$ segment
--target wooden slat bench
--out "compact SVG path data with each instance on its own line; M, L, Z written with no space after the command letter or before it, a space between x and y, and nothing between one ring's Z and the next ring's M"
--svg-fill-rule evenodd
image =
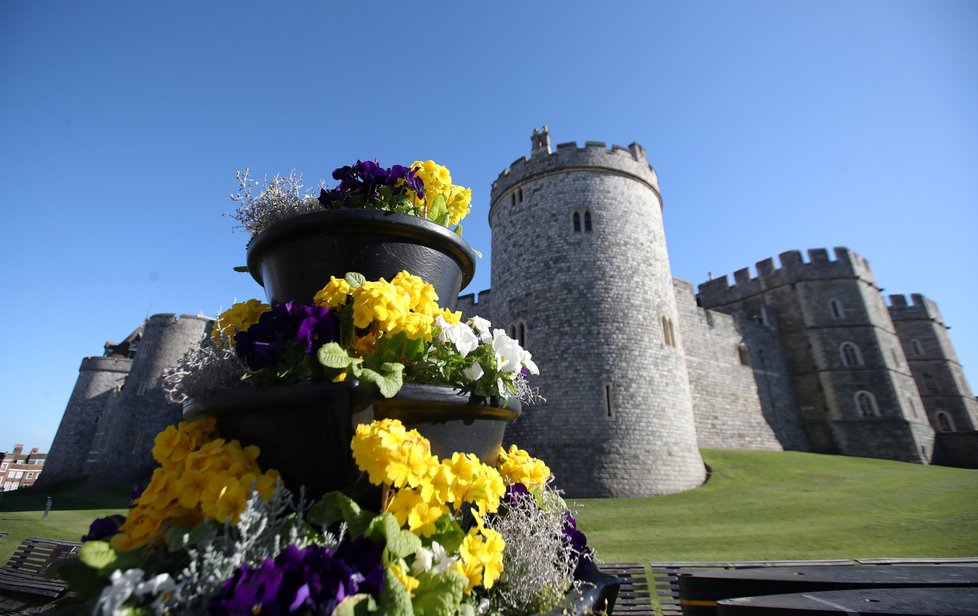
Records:
M647 573L645 567L642 563L602 563L598 565L600 571L618 577L621 583L613 611L614 614L641 616L654 616L653 608L650 597Z
M52 564L75 553L81 544L73 542L34 537L24 540L7 562L0 569L0 595L15 594L35 595L55 598L64 593L66 587L63 581L45 578L45 574Z

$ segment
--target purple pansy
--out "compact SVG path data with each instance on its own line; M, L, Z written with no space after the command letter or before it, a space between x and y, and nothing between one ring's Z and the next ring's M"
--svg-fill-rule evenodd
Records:
M276 369L288 356L300 354L311 355L322 345L337 339L335 317L326 307L300 305L294 302L276 305L260 316L259 321L247 329L236 334L235 339L237 354L251 370Z
M87 534L81 538L81 542L85 542L97 540L105 540L111 537L117 533L119 528L126 520L125 516L117 514L95 519L91 524Z
M579 578L585 572L595 569L592 550L587 545L587 539L585 534L576 528L576 520L569 512L565 512L565 519L563 529L563 545L565 550L570 550L580 556L574 574L575 578Z
M315 545L300 549L290 544L274 559L267 559L257 568L246 566L240 568L226 581L221 593L210 602L210 614L215 615L252 614L259 611L264 616L304 613L328 616L345 597L360 593L379 596L383 586L384 574L381 558L383 545L361 537L355 540L345 539L336 549Z
M419 198L424 198L424 183L417 175L415 169L396 164L389 169L381 166L375 161L362 161L358 160L355 165L341 167L333 171L332 177L340 182L335 188L328 190L322 188L319 199L323 208L330 209L347 206L354 207L368 206L370 202L381 198L380 188L385 187L391 196L405 195L407 187L416 192Z

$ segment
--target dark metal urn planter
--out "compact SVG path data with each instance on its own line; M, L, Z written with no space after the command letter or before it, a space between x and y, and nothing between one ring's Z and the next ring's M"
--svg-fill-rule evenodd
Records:
M328 282L330 276L342 277L346 272L359 272L368 280L391 279L403 269L434 285L442 307L454 308L459 291L471 281L475 270L475 253L465 240L445 227L415 216L367 209L319 211L293 217L277 223L256 235L247 248L247 265L252 276L264 289L269 303L276 304L293 300L310 305L314 294Z
M317 496L333 490L342 490L355 497L370 490L359 479L360 473L353 462L350 443L358 423L368 423L375 418L397 418L429 439L434 453L440 457L449 457L456 451L477 454L484 463L495 465L507 423L520 415L519 401L511 398L506 408L501 400L459 395L457 390L447 387L408 384L392 399L384 399L373 388L361 386L356 380L342 383L308 383L262 387L238 387L184 402L184 418L189 420L214 417L221 435L228 440L236 439L245 445L256 445L262 450L258 462L262 468L277 468L289 489L296 490L303 485L308 495Z
M584 582L579 589L573 590L566 595L563 604L550 611L537 616L581 616L601 613L612 614L621 584L619 577L601 572L593 566L578 576L578 580Z

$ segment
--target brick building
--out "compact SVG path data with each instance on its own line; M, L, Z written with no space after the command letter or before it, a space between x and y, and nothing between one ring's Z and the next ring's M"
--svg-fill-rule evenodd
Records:
M0 491L9 491L32 486L41 474L47 457L47 453L39 453L38 448L32 448L29 453L24 454L24 444L16 444L12 452L0 452Z

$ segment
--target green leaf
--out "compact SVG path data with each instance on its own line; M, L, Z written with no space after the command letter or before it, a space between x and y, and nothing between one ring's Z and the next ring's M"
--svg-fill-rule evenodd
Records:
M423 358L427 345L427 344L423 339L419 338L420 339L408 340L404 347L404 357L411 362L418 362Z
M363 368L355 373L358 378L363 381L375 384L378 388L381 394L386 398L391 398L400 390L403 384L403 375L404 365L396 362L388 362L381 364L378 371L367 368Z
M457 235L461 237L463 228L461 224L457 224L453 230Z
M429 571L421 573L418 577L419 585L414 592L413 606L416 616L453 616L461 603L467 583L466 578L456 571L448 570L440 573Z
M362 593L347 597L332 611L332 616L366 616L371 612L376 610L377 606L375 601L371 595Z
M78 554L81 562L90 567L97 570L104 570L112 566L117 559L117 553L110 547L109 543L102 541L88 541L83 544L79 550Z
M431 541L436 541L445 549L447 553L454 553L460 546L464 538L465 534L461 527L451 514L447 513L441 516L435 523L435 532L430 538Z
M340 522L346 522L350 535L357 537L362 535L374 516L370 513L362 510L358 504L347 496L337 491L326 493L308 512L306 518L310 522L325 527L329 527Z
M375 517L371 522L363 534L368 538L385 544L390 554L397 558L405 558L417 552L421 545L421 540L411 531L400 529L395 517L387 511Z
M81 599L98 597L101 593L102 589L109 584L108 577L100 575L99 571L86 564L78 557L70 557L54 563L48 570L48 574L52 572L59 578L68 583L70 589Z
M233 267L233 271L242 273L246 273L250 271L249 270L248 266L244 265L245 266L237 266Z
M459 607L458 611L457 616L477 616L475 611L472 605L468 603L462 603Z
M341 369L349 367L357 359L351 357L347 351L336 342L330 342L320 347L317 353L317 358L322 365L330 368Z
M389 568L385 568L385 583L378 604L378 612L387 616L414 616L411 600L409 593L400 581Z
M449 212L447 208L446 199L443 194L438 194L429 207L428 214L428 219L439 224L444 225L446 224L449 216Z
M366 282L366 278L362 274L355 272L349 272L345 274L344 279L351 288L359 288Z

